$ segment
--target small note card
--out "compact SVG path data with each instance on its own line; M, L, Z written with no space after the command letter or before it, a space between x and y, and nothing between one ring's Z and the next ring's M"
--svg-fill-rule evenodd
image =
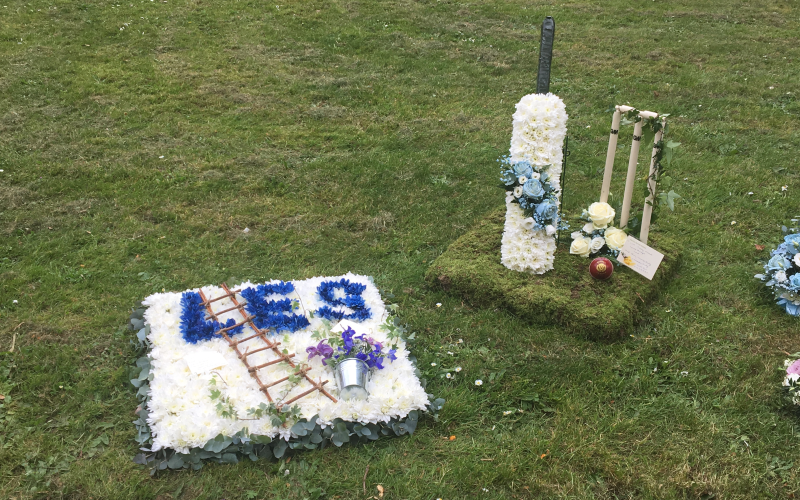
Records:
M650 280L652 280L658 268L664 257L664 255L631 236L628 236L618 255L617 259L619 263L628 267Z
M204 373L223 366L228 365L227 361L223 355L210 349L204 348L200 348L185 356L184 359L192 372L196 374Z
M353 329L355 331L361 330L364 328L355 323L343 319L333 327L331 328L331 332L336 333L340 333L345 331L348 327Z

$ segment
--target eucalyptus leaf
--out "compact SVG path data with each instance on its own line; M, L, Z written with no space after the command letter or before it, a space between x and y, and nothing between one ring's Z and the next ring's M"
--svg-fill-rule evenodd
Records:
M168 460L167 464L170 469L176 469L184 467L184 462L182 457L179 453L174 453L172 457Z
M285 452L288 447L288 445L286 441L280 438L273 447L273 453L275 458L279 459L283 456Z

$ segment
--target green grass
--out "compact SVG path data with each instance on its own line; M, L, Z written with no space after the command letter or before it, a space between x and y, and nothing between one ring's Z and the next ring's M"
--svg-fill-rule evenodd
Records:
M787 498L799 491L797 416L778 399L782 353L800 351L799 323L781 313L752 276L780 234L778 226L797 214L800 16L792 2L716 0L629 3L622 1L310 1L273 4L251 1L2 1L0 12L0 350L0 382L0 498L309 498L321 487L329 498L368 498L383 484L386 498ZM428 368L429 390L448 400L438 424L426 419L411 437L293 456L286 477L284 464L264 461L156 476L133 464L135 391L127 382L134 353L125 324L131 305L150 293L241 279L297 279L350 272L374 275L380 289L393 293L405 319L418 334L420 366L464 367L451 381ZM473 308L424 284L424 271L448 246L503 202L495 160L507 150L514 103L534 86L540 23L546 14L557 22L552 86L568 105L571 154L566 179L566 208L574 213L598 196L612 104L626 103L672 115L670 138L682 143L672 167L673 189L683 196L674 213L663 213L655 231L682 241L683 265L632 336L614 343L595 343L555 328L535 327L501 310ZM619 193L625 178L621 159L611 189Z
M649 244L665 255L652 281L647 279L619 265L610 278L603 280L593 279L588 272L590 260L579 256L569 254L570 236L564 234L556 253L553 270L543 275L532 275L506 269L500 262L501 242L505 217L505 207L491 213L473 229L461 237L436 259L426 273L425 279L432 288L439 288L462 297L475 307L506 309L518 317L540 324L561 326L564 331L595 340L615 340L631 334L636 324L648 317L648 305L656 302L660 294L679 267L681 255L681 244L659 233Z

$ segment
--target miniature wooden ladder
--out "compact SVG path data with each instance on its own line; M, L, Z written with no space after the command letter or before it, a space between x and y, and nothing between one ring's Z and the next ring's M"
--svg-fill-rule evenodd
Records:
M245 303L240 303L235 296L240 290L231 291L224 282L220 286L226 293L209 301L201 288L199 294L209 314L209 318L223 325L219 318L221 314L237 309L244 319L236 324L231 326L222 328L214 333L221 335L243 363L249 372L269 401L274 402L268 389L289 380L292 375L265 384L258 375L258 370L277 363L284 362L295 370L296 364L290 359L296 355L282 352L278 347L282 344L275 340L270 340L267 336L267 331L258 328L253 321L254 316L248 315L244 309ZM297 396L278 404L278 408L292 403L310 394L315 391L319 391L336 404L337 400L322 387L330 381L318 382L313 380L309 375L310 368L304 368L295 374L303 376L313 387ZM251 366L247 360L248 356L263 351L272 351L278 358L256 366ZM228 335L228 331L243 325L249 326L256 334L235 341ZM215 313L211 307L212 303L229 297L235 306ZM242 343L258 338L263 342L264 346L251 351L247 348L243 353L239 347Z

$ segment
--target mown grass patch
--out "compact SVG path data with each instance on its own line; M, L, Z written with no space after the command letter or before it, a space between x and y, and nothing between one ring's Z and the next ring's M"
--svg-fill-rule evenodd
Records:
M752 276L780 236L779 225L797 214L798 87L800 21L791 3L781 1L565 2L340 1L279 3L186 0L109 2L32 0L0 4L0 321L0 498L310 498L322 489L328 498L367 498L382 484L388 498L709 498L787 497L798 494L796 415L785 408L776 389L783 352L800 352L797 322L781 313ZM294 456L291 461L205 467L200 473L163 474L153 479L132 461L136 399L126 371L136 356L123 326L133 305L150 293L246 279L296 279L349 272L373 275L419 337L417 354L435 393L449 400L438 424L423 420L413 437ZM685 246L680 270L649 308L649 318L624 339L604 344L527 322L501 310L481 309L425 285L424 272L451 244L502 203L495 160L508 149L513 105L534 86L540 26L544 15L553 15L557 23L552 88L567 105L571 154L565 180L567 212L574 213L598 197L612 103L670 113L670 138L681 143L672 166L673 187L682 197L674 213L663 213L652 233L674 238ZM620 159L611 192L620 194L625 174ZM440 367L463 369L449 380Z

